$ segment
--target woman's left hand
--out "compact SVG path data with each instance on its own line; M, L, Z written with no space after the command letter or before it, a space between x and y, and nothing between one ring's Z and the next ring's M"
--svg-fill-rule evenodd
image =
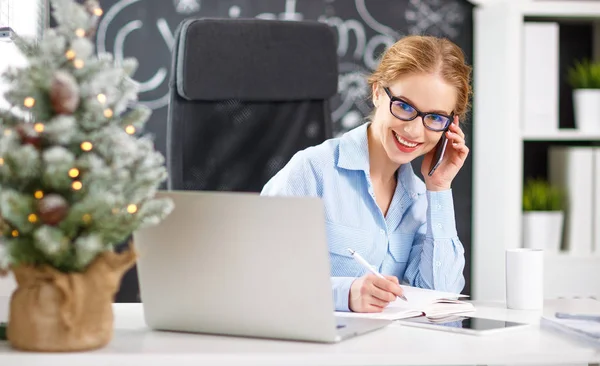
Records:
M431 165L437 146L424 156L421 169L425 182L427 190L432 191L438 191L450 189L453 180L463 165L469 153L469 149L465 143L465 136L459 125L459 120L457 115L446 133L448 140L445 153L441 163L431 177L429 173Z

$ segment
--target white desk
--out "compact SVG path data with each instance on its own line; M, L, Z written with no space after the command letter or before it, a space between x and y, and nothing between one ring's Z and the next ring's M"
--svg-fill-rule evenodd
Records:
M43 354L23 353L12 350L6 342L0 342L0 364L25 366L36 365L84 366L103 365L174 365L353 365L436 365L526 364L530 365L567 364L594 364L600 362L600 349L592 349L563 336L539 328L539 312L514 311L505 309L501 304L477 304L477 315L498 319L532 323L531 327L525 330L481 337L406 327L395 323L384 329L333 345L188 334L149 331L145 326L141 304L115 304L115 334L113 340L106 348L91 352L67 354ZM548 301L545 311L550 312L560 309L565 311L582 310L600 312L600 302L591 300ZM6 319L8 299L0 299L0 319Z

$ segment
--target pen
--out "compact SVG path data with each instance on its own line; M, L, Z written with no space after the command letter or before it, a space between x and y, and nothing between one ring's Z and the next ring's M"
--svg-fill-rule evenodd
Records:
M387 280L383 275L378 272L361 256L355 251L349 248L347 250L349 251L354 259L373 274L382 279L386 279ZM398 297L405 301L408 301L406 297L403 295Z
M555 313L556 318L564 319L583 320L591 321L600 322L600 314L575 314L560 312Z

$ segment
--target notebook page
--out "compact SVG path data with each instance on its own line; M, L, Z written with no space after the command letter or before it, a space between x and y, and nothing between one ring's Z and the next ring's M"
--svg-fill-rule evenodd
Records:
M428 309L432 309L432 305L439 303L434 312L436 316L441 313L445 313L449 314L454 313L456 306L454 302L464 304L464 302L453 300L462 297L467 297L466 295L444 292L401 285L408 302L398 298L394 302L390 303L381 313L337 313L341 315L359 317L394 320L420 316ZM461 311L465 311L465 309L461 307ZM449 298L451 301L444 300Z
M428 306L439 301L456 300L462 297L468 297L465 295L420 288L409 286L401 285L408 302L401 299L397 299L388 306L391 307L395 307L407 309L413 309L423 310Z

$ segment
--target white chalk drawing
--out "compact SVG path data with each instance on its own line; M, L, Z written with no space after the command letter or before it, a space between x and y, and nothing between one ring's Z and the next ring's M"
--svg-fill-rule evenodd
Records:
M394 38L397 38L401 36L401 34L387 26L380 23L370 14L366 7L365 0L356 0L355 3L356 8L362 20L371 28L375 31L382 34L390 36Z
M97 53L103 53L110 52L107 47L106 41L107 33L112 21L126 8L143 0L120 0L115 3L106 13L99 23L96 41ZM133 31L139 30L145 26L141 20L131 20L119 29L116 34L112 52L115 56L115 60L122 61L124 57L124 45L127 38ZM138 80L140 93L151 92L156 90L167 83L169 72L168 65L159 68L150 79L143 81ZM174 44L174 36L167 22L164 18L158 18L154 24L160 33L166 47L166 51L171 52ZM165 93L157 98L153 99L149 99L139 98L141 103L154 110L167 106L169 99L169 93L168 88L165 88ZM137 61L144 62L139 57Z
M348 130L362 122L364 116L370 113L369 91L366 79L369 73L376 68L380 53L404 34L380 22L369 11L366 0L355 0L354 5L358 14L356 19L343 19L338 16L321 16L317 20L331 26L337 34L337 55L344 60L339 66L338 95L334 98L332 119L337 128ZM465 17L458 0L408 0L408 7L404 15L409 27L409 33L426 33L454 38L458 35ZM99 53L112 52L117 60L123 60L126 39L133 33L147 27L156 27L161 38L153 47L164 47L165 52L171 52L174 45L174 30L163 17L154 21L135 19L131 19L116 32L113 49L108 51L106 36L111 24L119 14L131 6L145 0L118 0L106 13L98 26L97 49ZM168 79L170 65L158 65L153 75L146 80L137 80L140 86L140 102L153 109L159 109L168 105L169 97ZM296 21L305 19L304 14L297 10L297 0L281 0L285 2L283 12L265 12L255 16L261 19L274 19ZM187 16L201 10L201 0L173 0L175 12ZM242 17L244 2L229 6L227 16L231 18ZM138 58L141 63L145 60Z
M409 0L408 8L405 13L405 18L409 26L409 34L428 34L443 37L455 38L459 35L461 27L465 19L461 4L455 0Z
M377 67L379 54L384 49L392 45L402 34L376 20L368 10L364 0L355 0L355 6L360 19L342 19L338 17L331 17L321 16L318 20L332 26L337 31L338 41L337 53L340 58L350 55L357 62L344 62L339 65L338 95L336 97L339 101L332 113L332 120L342 132L351 129L365 121L362 117L370 113L371 107L368 100L370 93L366 79L371 71ZM375 35L368 38L365 25L375 31ZM355 37L355 50L350 50L351 36Z
M175 6L176 11L181 14L191 14L199 11L200 9L200 0L174 0Z
M241 8L238 6L235 5L230 7L228 13L230 18L238 18L241 14Z
M368 77L369 70L364 69L353 63L342 63L340 66L340 74L338 80L338 96L341 102L332 113L332 120L335 122L339 121L352 109L357 108L365 115L369 113L370 108L368 104L368 100L369 92L366 78Z

